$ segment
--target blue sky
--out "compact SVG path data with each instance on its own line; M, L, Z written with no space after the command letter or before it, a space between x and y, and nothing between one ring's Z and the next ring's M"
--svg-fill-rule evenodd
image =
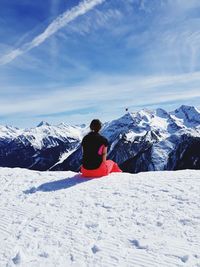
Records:
M124 114L126 106L132 111L144 108L153 109L160 107L168 110L172 110L184 104L200 107L200 0L194 0L61 0L54 0L38 1L26 0L14 1L0 0L0 124L9 124L21 127L28 127L36 125L43 119L53 124L63 122L74 124L88 123L92 118L99 118L103 121L114 119Z

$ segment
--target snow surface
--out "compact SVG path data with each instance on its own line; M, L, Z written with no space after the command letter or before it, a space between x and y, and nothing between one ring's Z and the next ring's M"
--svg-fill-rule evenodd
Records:
M88 180L81 178L79 174L71 172L40 172L17 168L0 168L0 179L1 183L0 196L0 266L31 266L81 266L103 266L164 267L177 266L200 267L200 171L189 170L172 172L153 172L134 174L120 173L112 174L104 178Z

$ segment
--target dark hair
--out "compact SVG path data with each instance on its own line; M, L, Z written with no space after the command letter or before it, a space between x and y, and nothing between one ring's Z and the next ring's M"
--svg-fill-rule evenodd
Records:
M102 125L101 121L99 119L95 119L91 121L90 125L90 129L95 132L99 132L100 128L101 130Z

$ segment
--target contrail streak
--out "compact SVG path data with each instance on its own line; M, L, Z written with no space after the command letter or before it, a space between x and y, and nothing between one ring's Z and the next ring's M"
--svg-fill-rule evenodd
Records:
M74 20L78 17L85 14L96 6L103 3L106 0L85 0L80 3L80 4L65 12L56 18L42 33L37 36L30 42L26 43L20 48L12 50L11 52L5 55L1 58L0 59L0 65L4 65L11 62L12 61L19 56L27 52L43 43L44 41L54 34L59 30L64 27L70 22Z

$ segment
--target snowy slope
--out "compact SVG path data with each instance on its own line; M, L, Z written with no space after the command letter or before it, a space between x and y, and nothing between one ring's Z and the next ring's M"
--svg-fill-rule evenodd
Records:
M1 126L0 124L0 139L3 138L1 139L8 138L6 139L10 138L13 139L11 138L16 138L20 133L21 132L20 129L14 127L8 126Z
M35 128L25 129L22 133L22 135L26 137L32 144L35 148L41 149L43 147L54 146L56 145L55 138L62 140L71 140L72 143L75 140L79 140L82 138L80 129L77 127L71 126L64 123L62 123L58 125L50 125L46 123L42 122Z
M82 138L82 134L83 128L76 126L71 126L64 123L57 125L50 125L45 122L41 122L37 127L28 129L19 129L7 126L0 126L0 167L19 167L31 169L42 170L46 170L50 168L58 162L62 158L68 154L72 153L79 144Z
M172 112L167 112L163 109L159 108L154 111L144 109L137 112L128 113L118 119L106 124L103 129L103 133L108 137L110 141L114 141L119 134L126 133L126 140L131 142L137 137L145 136L147 132L153 132L156 134L159 141L164 140L168 137L173 134L193 134L196 136L200 136L200 111L194 107L182 105L181 107Z
M56 139L65 140L81 140L82 136L82 131L84 130L80 127L76 126L71 126L64 123L61 123L57 125L51 125L46 122L43 121L39 123L37 127L32 128L28 129L19 129L14 127L8 126L0 126L0 139L3 138L18 139L22 141L26 146L26 142L30 142L32 146L36 149L41 149L44 147L49 147L53 145L55 146L55 137Z
M1 183L0 196L0 267L21 266L25 267L62 266L92 266L162 267L176 266L181 267L200 267L200 196L199 192L200 184L200 171L189 170L172 172L154 172L135 174L113 174L100 179L88 180L81 178L78 174L71 172L42 172L19 169L0 168L0 179Z
M102 132L109 140L111 144L111 148L109 152L109 158L119 163L122 169L129 172L133 172L159 170L171 170L191 168L198 169L200 168L200 157L196 150L198 150L200 145L200 111L194 107L182 105L181 107L171 112L167 112L163 109L159 108L154 111L144 109L137 112L131 112L126 114L122 117L105 125ZM196 165L188 164L187 155L188 153L197 163ZM171 163L173 160L174 164Z

